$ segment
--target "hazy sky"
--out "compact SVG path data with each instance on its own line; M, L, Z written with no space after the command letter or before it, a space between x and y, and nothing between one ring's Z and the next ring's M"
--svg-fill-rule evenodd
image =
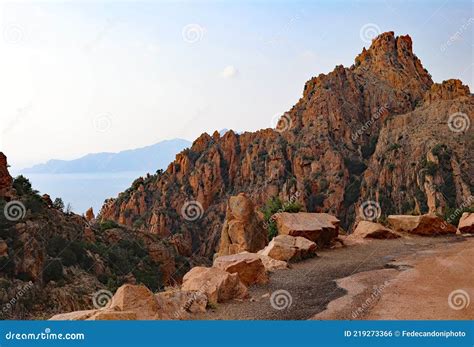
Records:
M309 2L281 1L222 1L164 2L160 1L136 2L119 1L19 2L2 2L0 10L0 150L5 152L15 169L54 158L71 159L91 152L116 151L148 145L166 139L178 137L193 140L204 131L212 133L215 129L230 128L240 131L270 127L275 116L289 109L300 98L305 81L313 76L331 71L338 63L350 67L354 58L376 33L392 30L398 35L410 33L414 42L414 51L437 82L450 78L459 78L473 90L473 31L474 25L472 1L315 1Z

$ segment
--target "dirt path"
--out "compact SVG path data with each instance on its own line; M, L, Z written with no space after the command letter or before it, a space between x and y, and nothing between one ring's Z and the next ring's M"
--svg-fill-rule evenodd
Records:
M308 319L325 310L330 302L344 296L348 292L336 284L335 280L344 278L358 273L375 270L382 270L382 277L374 275L381 283L396 276L404 267L399 267L388 264L415 254L427 254L459 244L473 243L460 236L434 238L420 237L413 237L391 240L374 240L367 243L333 250L323 250L318 253L319 257L295 264L290 270L280 270L272 274L269 285L248 288L252 298L245 300L219 304L218 307L199 316L195 319L278 319L291 320ZM269 296L277 291L288 291L280 296L281 301L275 300L273 307ZM345 314L346 319L351 319L352 310L347 310ZM274 308L279 304L285 309ZM386 267L392 267L385 272ZM362 283L362 293L365 287ZM290 300L292 305L287 306Z

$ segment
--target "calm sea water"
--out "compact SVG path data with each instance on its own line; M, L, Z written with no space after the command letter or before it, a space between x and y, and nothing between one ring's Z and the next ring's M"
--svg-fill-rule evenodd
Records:
M95 213L97 214L103 204L104 200L111 197L115 197L121 192L128 188L136 178L147 174L143 172L123 172L119 173L105 173L83 174L25 174L32 184L35 190L39 190L41 194L48 193L53 200L57 197L61 197L66 205L70 203L74 212L80 214L84 213L89 207L93 207ZM16 172L15 176L21 174Z

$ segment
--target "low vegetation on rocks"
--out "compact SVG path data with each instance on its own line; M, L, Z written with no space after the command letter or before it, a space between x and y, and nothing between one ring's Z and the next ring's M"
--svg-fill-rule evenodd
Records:
M225 133L202 134L189 148L179 153L167 169L135 180L131 187L114 199L107 199L96 218L91 210L84 216L75 215L61 200L52 201L48 195L39 196L26 177L11 178L5 156L0 152L0 211L6 211L14 202L18 208L12 218L0 213L0 302L6 309L1 311L4 318L45 318L61 312L73 312L54 319L182 319L222 301L247 298L248 286L271 282L271 271L287 271L288 263L314 257L318 249L335 247L341 229L357 231L353 237L361 239L396 237L407 234L427 236L472 232L472 196L474 192L472 127L454 131L447 118L460 113L471 120L474 113L474 99L467 86L457 79L436 84L413 51L411 38L386 32L374 39L369 49L363 49L351 67L337 66L332 72L311 78L304 86L302 97L280 120L277 128L239 134L231 130ZM116 291L111 305L91 310L92 296L99 290ZM368 224L363 207L369 202L375 208L373 221L386 221L388 225ZM177 288L163 291L169 285Z

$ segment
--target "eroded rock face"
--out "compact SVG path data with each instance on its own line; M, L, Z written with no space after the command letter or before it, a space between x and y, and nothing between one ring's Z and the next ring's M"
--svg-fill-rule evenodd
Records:
M454 80L435 85L414 53L410 36L395 36L393 32L387 32L374 39L369 49L364 49L351 67L337 66L332 72L311 78L305 85L302 98L282 117L280 131L268 129L240 134L229 131L223 136L203 134L195 141L190 149L180 153L164 172L146 179L138 180L131 189L105 204L101 213L102 220L112 219L131 227L138 221L142 223L139 230L151 230L164 239L171 239L174 230L182 230L193 235L193 250L196 255L210 259L214 255L222 239L222 255L227 254L230 245L229 222L221 239L221 233L229 198L237 192L245 192L258 211L273 195L285 201L299 192L298 201L307 212L326 212L339 217L343 229L351 229L359 206L369 199L380 203L383 215L436 212L441 213L460 204L470 193L470 189L474 185L472 144L467 133L453 133L447 123L450 115L460 111L472 120L474 108L473 98L463 84ZM202 217L191 223L184 223L180 212L184 202L196 199L203 207ZM433 156L439 160L437 170L426 170L434 167L426 162ZM181 249L188 251L192 244L187 242ZM239 231L242 236L242 227L234 226ZM233 254L246 248L239 247Z
M205 294L210 302L215 303L222 302L236 298L244 298L248 296L247 288L240 280L237 273L232 274L223 270L217 268L193 267L183 278L182 290L189 291L197 291Z
M385 239L389 239L398 238L402 236L390 229L385 227L378 223L367 221L359 221L354 231L349 236L350 239L362 239L366 238Z
M298 213L289 213L283 212L275 215L278 231L282 235L299 236L304 237L316 243L321 248L329 246L332 240L337 237L338 234L339 220L335 217L326 213L306 213L302 212Z
M267 233L262 226L262 224L258 219L254 209L254 204L244 193L230 197L227 208L226 217L222 230L220 238L220 243L218 255L226 255L239 253L243 251L255 252L263 248L267 243Z
M85 216L86 220L89 222L95 219L95 217L94 212L92 207L91 207L86 211Z
M474 213L464 212L461 217L459 221L458 228L461 233L474 233Z
M255 284L266 284L269 280L265 267L261 259L257 254L245 252L246 253L242 253L218 257L214 260L213 267L215 267L224 270L230 273L236 273L244 284L248 286Z
M283 261L294 262L308 258L315 257L317 246L314 242L302 237L295 237L287 235L278 235L270 241L270 243L262 250L257 253L270 257L274 259Z
M134 312L137 320L151 320L159 318L159 312L160 308L154 294L146 287L142 285L134 285L126 284L118 288L107 308L111 310L129 312Z
M405 215L392 215L388 216L388 221L395 231L400 232L406 232L426 236L446 234L456 234L456 228L442 219L434 215L426 215L415 216Z
M0 197L5 197L10 198L13 194L12 190L12 186L13 180L9 173L8 169L7 158L2 151L1 153L0 151Z

